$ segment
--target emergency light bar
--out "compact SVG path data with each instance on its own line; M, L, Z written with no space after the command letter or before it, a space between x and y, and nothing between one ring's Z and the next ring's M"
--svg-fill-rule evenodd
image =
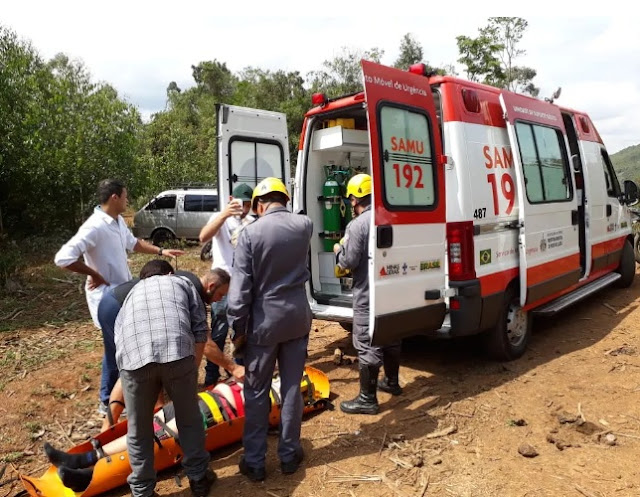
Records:
M316 93L312 94L312 103L315 107L316 106L318 105L323 106L327 104L328 100L325 94L321 93Z

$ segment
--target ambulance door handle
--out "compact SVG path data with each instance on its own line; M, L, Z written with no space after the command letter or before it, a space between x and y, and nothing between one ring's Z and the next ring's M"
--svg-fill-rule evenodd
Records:
M609 204L607 204L606 209L606 216L609 217L612 215L612 206Z
M579 221L578 211L577 209L571 211L571 220L573 226L578 225Z
M377 248L390 248L393 244L393 231L391 225L385 225L381 226L377 226Z

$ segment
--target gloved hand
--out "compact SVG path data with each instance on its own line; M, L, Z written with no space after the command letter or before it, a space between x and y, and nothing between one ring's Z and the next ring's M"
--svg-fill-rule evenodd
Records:
M340 278L350 276L351 274L351 270L349 269L344 269L339 266L340 265L335 265L334 268L334 274L336 278Z

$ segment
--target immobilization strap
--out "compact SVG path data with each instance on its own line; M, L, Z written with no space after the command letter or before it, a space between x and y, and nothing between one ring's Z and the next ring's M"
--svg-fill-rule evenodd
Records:
M106 457L107 461L107 462L111 462L111 460L110 456L106 456L103 449L100 441L94 438L90 439L92 447L95 449L99 459L102 459Z
M210 391L208 392L207 392L213 399L217 406L223 418L224 422L226 422L230 421L230 417L228 412L225 408L221 398L216 392Z
M306 395L307 399L306 400L309 405L313 405L315 395L314 394L314 387L312 382L307 374L303 374L303 382L306 386Z
M270 392L270 396L271 406L272 408L274 404L279 407L281 406L281 400L279 395L275 388L271 385Z
M230 419L234 419L238 417L237 412L233 406L227 399L223 394L216 392L217 395L221 403L224 410L228 415Z
M111 406L112 404L116 404L121 405L124 409L125 405L122 401L117 400L112 400L114 401L110 401L107 410L107 418L110 426L112 426L116 423L114 423L113 415L111 411Z
M154 416L154 422L158 424L167 434L173 438L178 445L180 445L180 443L178 435L176 432L169 428L167 424L162 420L161 420L159 416Z
M216 424L214 419L213 414L207 405L201 397L198 400L200 410L203 417L203 420L205 424L205 429L206 429Z
M238 417L244 417L245 415L244 404L242 398L241 391L241 387L235 382L229 382L229 385L233 394L236 406L237 414Z
M219 408L217 404L214 400L209 394L211 392L208 391L204 392L200 392L199 395L201 399L205 402L212 414L216 424L223 422L224 419Z

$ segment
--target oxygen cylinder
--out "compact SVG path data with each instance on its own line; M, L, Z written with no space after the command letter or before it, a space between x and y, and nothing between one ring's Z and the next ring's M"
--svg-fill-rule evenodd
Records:
M323 210L324 250L332 253L334 244L340 239L341 219L341 211L340 207L341 201L341 192L340 186L333 174L329 174L322 188L322 195L324 207Z

